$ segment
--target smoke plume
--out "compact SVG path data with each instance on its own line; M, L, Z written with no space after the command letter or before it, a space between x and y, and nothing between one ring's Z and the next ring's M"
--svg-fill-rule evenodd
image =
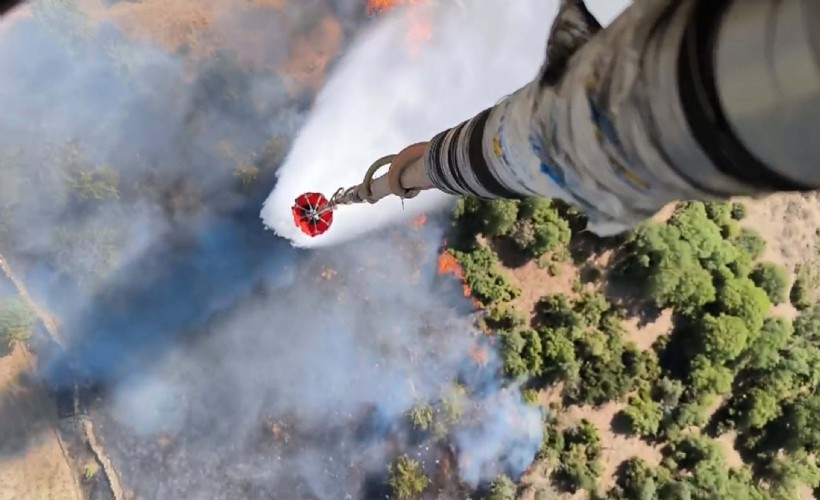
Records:
M446 224L439 216L416 228L398 221L447 202L433 194L408 202L342 210L332 231L321 243L345 243L330 249L300 250L291 246L315 243L298 239L289 217L291 200L302 190L330 191L358 180L368 162L470 116L532 78L540 63L555 3L546 0L431 4L370 23L357 2L258 0L237 4L226 0L97 3L42 0L0 29L0 109L0 244L40 302L57 316L69 346L67 351L38 338L42 375L56 388L82 383L99 391L89 411L127 487L143 499L372 498L383 493L387 462L401 452L417 458L434 480L434 491L474 486L502 472L517 476L528 466L540 442L540 412L522 403L519 388L502 384L498 357L489 340L472 327L472 304L462 297L460 284L437 274L436 256ZM426 405L432 412L432 425L423 431L409 421L408 410ZM258 210L274 183L278 186L265 204L263 219L284 238L263 230ZM407 23L430 22L420 40ZM470 354L477 348L487 350L479 364Z

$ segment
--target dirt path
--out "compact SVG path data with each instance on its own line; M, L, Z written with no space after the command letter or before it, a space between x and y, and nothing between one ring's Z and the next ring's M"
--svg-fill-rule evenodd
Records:
M82 417L81 420L83 428L88 444L107 479L110 486L111 492L115 500L125 500L124 491L120 482L118 474L102 445L98 441L95 434L92 421L87 417Z
M6 259L0 253L0 269L15 286L20 296L35 313L42 322L47 332L54 341L63 348L67 347L61 336L58 327L58 323L53 316L33 300L24 282L13 270ZM86 441L107 479L114 500L124 500L125 498L117 472L95 434L92 421L84 414L79 417ZM71 473L75 489L73 498L82 499L83 497L76 475L73 471L70 458L66 452L66 447L52 422L51 431L55 437L61 451L63 462ZM23 345L19 344L15 348L22 351L22 356L32 356ZM75 393L75 413L79 413L79 404ZM10 494L9 498L29 498L19 496L19 492ZM51 403L49 415L56 415L56 410ZM26 491L24 487L32 481L24 481L20 483L24 489L19 491ZM44 499L53 497L43 496L35 496L31 498ZM40 388L39 391L40 397L48 401ZM0 499L5 498L2 487L0 491ZM30 372L35 371L33 362L30 367ZM68 498L65 496L58 496L53 498Z
M52 315L38 305L32 298L23 280L19 278L10 266L5 258L0 253L0 269L5 275L15 286L20 296L35 313L42 322L46 330L54 341L63 348L67 347L64 341L60 336L57 322Z
M0 359L0 411L2 415L0 426L0 499L19 500L82 500L83 496L79 481L73 469L64 444L56 429L56 409L53 402L31 376L34 370L35 360L23 344L16 344L9 355Z

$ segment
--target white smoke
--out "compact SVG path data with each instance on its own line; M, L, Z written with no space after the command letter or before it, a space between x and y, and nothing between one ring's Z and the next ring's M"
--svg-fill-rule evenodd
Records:
M337 188L358 184L371 161L386 154L394 153L412 143L429 139L436 133L457 124L496 102L532 79L543 61L547 36L558 7L558 0L473 0L464 3L451 0L439 0L396 11L365 33L349 51L318 98L315 109L294 144L285 164L278 172L279 182L262 210L262 217L266 225L298 246L307 247L339 243L379 227L409 219L421 213L445 207L449 199L440 193L428 192L403 204L397 199L384 199L376 209L367 205L346 207L336 212L333 230L316 238L305 237L294 225L290 208L295 198L303 192L318 191L330 196ZM603 24L608 23L629 4L626 0L591 0L588 6ZM420 18L429 22L431 37L418 46L409 41Z

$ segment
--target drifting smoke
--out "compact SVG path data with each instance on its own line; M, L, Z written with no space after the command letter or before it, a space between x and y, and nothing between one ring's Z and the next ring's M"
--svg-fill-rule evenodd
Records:
M327 84L304 128L311 92L324 78L302 68L332 64L310 39L335 40L363 23L362 6L346 2L257 0L237 7L233 1L173 1L100 6L93 19L61 9L59 1L43 2L0 30L0 108L0 244L19 266L35 296L59 316L70 350L42 350L42 370L54 386L72 386L79 377L101 388L103 398L91 411L127 487L144 499L372 498L383 483L386 462L401 450L419 459L433 476L439 463L455 455L461 480L473 485L500 472L521 474L540 444L540 413L522 404L518 388L501 386L498 354L474 328L459 284L437 273L437 250L443 234L441 219L395 228L343 246L306 253L261 228L257 213L292 136L303 127L264 211L265 221L285 236L292 237L289 205L300 190L331 190L357 181L370 160L460 121L532 77L540 61L554 3L545 1L427 5L432 36L413 57L400 14L366 31ZM441 197L427 196L409 202L403 214L398 203L341 212L331 237L337 242L445 203ZM203 9L189 25L162 21L159 35L138 37L123 11L137 8L136 25L150 24L143 9L155 3L157 20L178 10ZM411 428L406 411L423 402L430 402L447 425L425 434ZM163 30L177 27L185 36L180 40ZM435 479L440 488L457 480L444 477Z

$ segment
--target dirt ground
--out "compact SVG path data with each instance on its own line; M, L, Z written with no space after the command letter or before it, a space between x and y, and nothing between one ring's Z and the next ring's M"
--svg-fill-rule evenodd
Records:
M56 410L51 400L32 377L34 362L33 356L21 345L16 345L10 354L0 359L0 500L81 500L82 496L78 481L63 452L62 445L55 431Z

